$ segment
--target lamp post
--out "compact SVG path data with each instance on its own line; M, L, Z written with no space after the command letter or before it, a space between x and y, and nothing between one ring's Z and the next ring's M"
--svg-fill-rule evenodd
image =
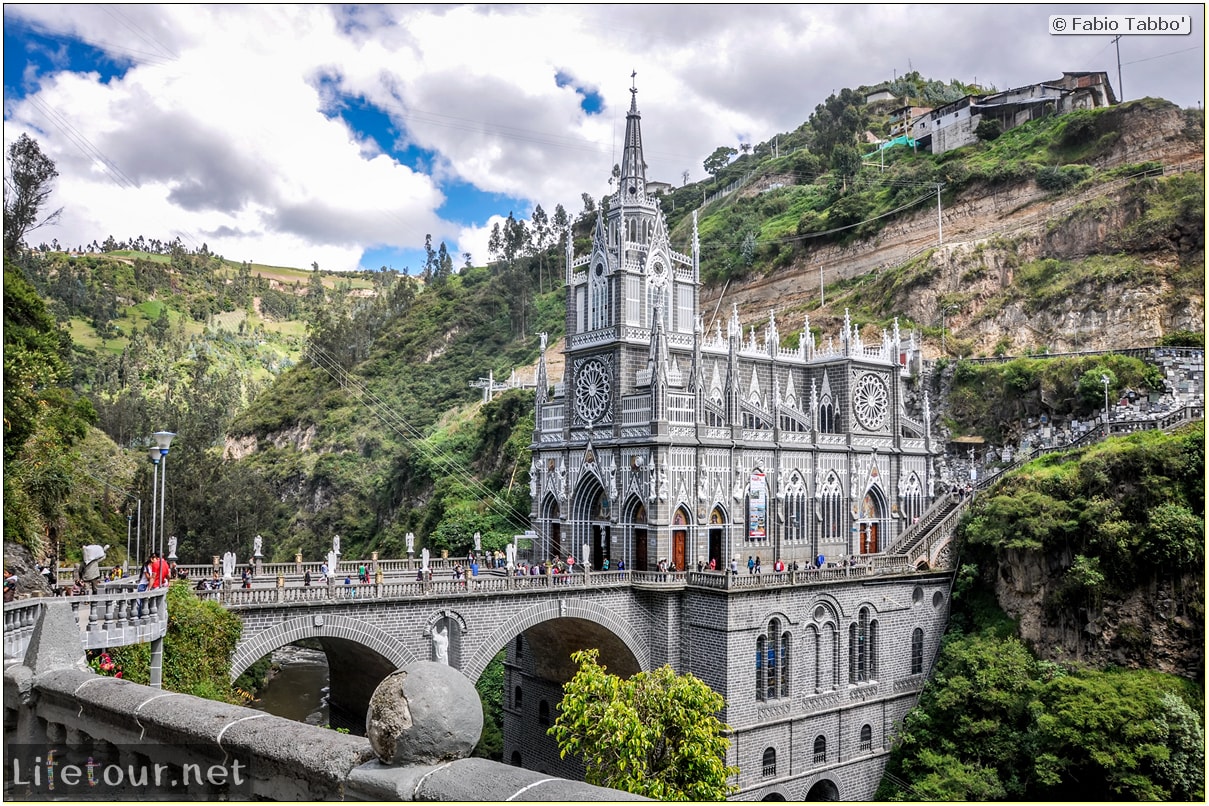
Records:
M1104 386L1104 436L1108 435L1109 412L1108 401L1108 391L1110 380L1106 373L1101 375L1101 381Z
M163 466L161 474L160 508L159 525L160 530L158 548L162 555L164 544L163 536L165 525L164 513L166 494L166 469L169 447L176 434L168 431L160 431L153 434L158 449L160 453Z
M126 565L129 561L131 544L131 536L133 519L133 515L128 514L127 517L128 524L127 539L127 546L126 559L123 565L123 576L125 576L126 569Z
M157 512L156 503L158 490L159 466L161 457L159 447L153 446L148 449L148 456L153 465L153 476L151 510L152 515L149 534L149 547L148 552L154 551L155 542Z

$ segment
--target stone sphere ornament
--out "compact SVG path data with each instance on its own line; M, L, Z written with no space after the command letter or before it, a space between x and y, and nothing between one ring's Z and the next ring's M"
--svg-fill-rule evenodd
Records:
M383 763L396 766L437 764L470 756L482 733L483 719L481 703L474 685L462 674L451 666L423 660L393 672L382 681L371 696L366 724L366 735L374 752Z

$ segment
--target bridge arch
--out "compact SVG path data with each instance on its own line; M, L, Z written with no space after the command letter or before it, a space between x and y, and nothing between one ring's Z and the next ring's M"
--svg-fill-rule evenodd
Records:
M591 622L605 629L618 638L633 656L640 670L649 670L651 666L649 647L646 642L633 628L630 622L619 617L613 610L591 601L561 599L538 603L518 613L499 625L482 639L473 655L463 666L463 673L473 681L477 680L488 664L503 647L530 628L546 622L562 618L574 618Z
M418 659L396 639L375 626L351 617L333 615L300 617L285 621L261 631L246 640L241 640L232 658L230 676L232 683L256 661L277 649L303 639L314 638L342 639L361 645L377 653L397 668L402 668Z

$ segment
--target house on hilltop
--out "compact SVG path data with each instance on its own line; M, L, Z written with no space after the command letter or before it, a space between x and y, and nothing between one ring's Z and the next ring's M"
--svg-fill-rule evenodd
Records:
M997 120L1004 131L1032 120L1054 114L1062 114L1081 109L1100 108L1118 103L1106 73L1101 72L1065 72L1057 79L986 95L969 95L931 111L927 116L916 119L911 126L914 137L921 147L930 147L932 154L939 154L976 142L976 128L984 119Z

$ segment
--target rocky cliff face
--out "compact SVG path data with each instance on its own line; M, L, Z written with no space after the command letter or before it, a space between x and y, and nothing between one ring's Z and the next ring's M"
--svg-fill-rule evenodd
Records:
M1155 578L1145 587L1075 609L1055 605L1055 599L1070 559L1027 551L1006 551L999 555L995 593L1002 609L1019 622L1019 634L1041 658L1054 661L1078 661L1097 667L1150 668L1192 679L1204 679L1204 577Z
M934 206L893 222L871 240L845 247L828 245L807 253L794 264L773 274L702 289L702 310L710 311L719 303L737 303L745 324L766 320L768 309L793 310L818 301L820 273L827 284L892 268L929 251L928 281L889 301L897 314L931 326L940 325L940 296L957 294L970 301L949 319L949 326L966 341L967 352L990 354L1006 339L1011 353L1047 347L1057 351L1153 345L1160 336L1181 329L1203 331L1205 313L1203 288L1204 217L1177 221L1161 231L1134 231L1154 201L1147 193L1154 181L1127 176L1057 197L1031 180L1006 185L969 187L942 210L943 246ZM1160 161L1168 173L1204 170L1204 132L1185 112L1164 102L1145 102L1114 110L1112 145L1094 165L1103 169ZM1037 311L1016 303L988 310L986 306L1014 284L1013 268L1038 259L1074 260L1123 252L1135 255L1156 274L1100 282L1093 288L1078 288L1056 305ZM1201 264L1201 281L1193 294L1162 279L1174 267ZM811 322L828 329L828 318L843 318L842 307L811 311ZM940 345L928 343L924 353L937 356Z

